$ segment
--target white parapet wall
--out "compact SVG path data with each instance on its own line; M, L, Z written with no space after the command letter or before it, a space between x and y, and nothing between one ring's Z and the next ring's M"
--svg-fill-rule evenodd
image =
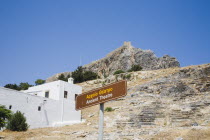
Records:
M20 111L24 114L27 120L27 122L30 126L30 128L37 128L46 127L61 126L76 123L80 123L81 121L81 111L76 111L75 108L75 94L79 94L82 92L82 88L80 86L72 84L62 81L57 81L55 82L49 83L38 86L33 87L28 90L23 92L5 88L1 87L0 88L0 105L5 105L6 107L7 108L12 110L13 112ZM45 91L51 91L48 98L42 97L43 96ZM40 96L38 95L33 95L33 93L40 94ZM64 92L67 93L67 96L64 96Z

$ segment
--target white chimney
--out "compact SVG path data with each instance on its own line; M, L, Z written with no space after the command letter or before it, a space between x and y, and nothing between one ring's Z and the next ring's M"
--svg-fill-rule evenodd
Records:
M69 78L68 79L68 83L73 84L74 83L74 79L71 77Z

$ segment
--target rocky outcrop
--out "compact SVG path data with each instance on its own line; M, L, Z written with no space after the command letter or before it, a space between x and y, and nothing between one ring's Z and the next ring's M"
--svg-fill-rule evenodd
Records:
M104 58L103 58L99 60L83 66L86 70L92 71L99 74L100 77L105 77L109 75L114 73L115 71L120 69L124 71L125 71L129 70L132 66L133 65L140 65L143 69L144 70L152 70L168 68L173 67L179 67L180 65L178 61L173 57L168 56L170 55L166 55L164 56L159 58L155 56L154 52L150 50L143 50L139 48L134 48L131 44L130 42L124 42L124 45L110 53Z
M141 50L143 49L133 47L130 42L124 42L123 46L120 47L110 53L105 57L99 60L93 62L89 64L83 66L83 68L87 71L91 71L96 73L102 78L106 77L113 74L116 70L120 70L127 71L133 66L131 65L140 65L143 69L144 70L152 70L170 68L175 67L179 67L180 65L176 58L166 55L162 57L158 58L151 50ZM61 73L60 73L46 79L46 82L50 82L56 80ZM65 75L67 72L63 74Z
M134 138L139 139L148 139L144 137L154 138L163 131L166 133L172 127L174 133L177 129L185 130L198 129L203 131L207 128L210 129L210 68L210 64L204 64L206 65L193 66L181 68L174 68L151 71L142 71L129 73L125 73L107 77L101 81L99 80L90 81L81 84L86 90L90 90L99 85L102 86L102 84L111 83L125 78L128 82L128 95L120 100L114 101L108 105L118 109L109 114L109 118L104 119L107 126L111 125L109 129L113 129L111 133L106 133L106 138L121 139L130 139ZM174 139L177 137L170 134L172 136L168 139ZM130 75L128 79L126 75ZM94 136L93 134L88 136Z
M71 72L62 72L64 73L60 73L53 75L53 76L46 79L47 84L48 82L52 82L58 80L58 77L62 74L66 77L69 75L71 75Z

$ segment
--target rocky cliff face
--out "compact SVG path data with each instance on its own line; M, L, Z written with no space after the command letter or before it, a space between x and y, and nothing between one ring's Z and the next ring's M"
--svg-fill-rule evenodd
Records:
M122 46L108 54L107 56L99 60L83 66L86 71L92 71L96 73L102 78L106 77L112 74L117 70L121 69L121 70L125 71L129 70L132 66L133 65L140 65L143 69L144 70L152 70L169 68L174 67L179 67L180 65L176 58L166 55L162 57L159 58L155 56L154 52L150 50L143 50L139 48L134 48L131 44L130 42L124 42L123 46ZM46 80L48 82L54 81L60 75L58 74L51 77Z
M173 57L168 56L170 55L166 55L164 56L159 58L155 56L154 52L150 50L143 50L139 48L134 48L131 44L130 42L124 42L124 45L110 53L104 58L103 58L99 60L83 66L86 70L89 70L97 73L101 77L105 77L109 75L114 73L115 71L120 69L124 71L125 71L129 70L132 66L133 65L140 65L143 69L144 70L153 70L166 68L175 67L179 67L180 65L178 61Z

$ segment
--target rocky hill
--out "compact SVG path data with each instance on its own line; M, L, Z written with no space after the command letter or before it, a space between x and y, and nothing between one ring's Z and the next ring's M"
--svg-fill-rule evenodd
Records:
M180 65L178 61L173 57L168 56L170 55L166 55L164 56L159 58L155 56L154 52L150 50L143 50L139 48L134 48L131 44L131 42L124 42L123 46L122 46L110 53L105 57L99 60L83 66L86 70L92 71L99 74L102 77L107 76L114 73L116 70L120 70L127 71L133 66L131 65L140 65L143 69L144 70L153 70L166 68L175 67L179 67Z
M126 79L128 83L128 93L126 97L105 103L105 107L111 107L115 110L111 112L105 112L104 133L104 139L111 140L122 140L120 139L128 140L132 139L139 140L210 140L210 64L203 64L205 65L192 66L180 68L173 68L125 73L116 75L111 75L106 78L80 83L84 91L87 91L122 79ZM46 139L56 140L61 139L96 140L98 136L98 123L99 105L82 110L82 117L85 121L84 123L68 126L56 128L46 128L30 130L26 132L0 132L0 136L4 136L7 139L19 139L48 140Z
M140 65L143 69L144 70L152 70L169 68L174 67L179 67L180 65L176 58L166 55L162 57L159 58L155 56L154 52L150 50L143 50L139 48L134 48L131 44L130 42L124 42L123 46L122 46L108 54L107 56L99 60L93 62L89 64L83 66L83 68L87 71L91 71L96 73L102 78L106 77L112 74L117 70L121 70L125 71L129 70L132 66L133 65ZM61 73L60 73L46 79L46 82L50 82L56 80ZM62 74L67 75L71 72L67 72Z

